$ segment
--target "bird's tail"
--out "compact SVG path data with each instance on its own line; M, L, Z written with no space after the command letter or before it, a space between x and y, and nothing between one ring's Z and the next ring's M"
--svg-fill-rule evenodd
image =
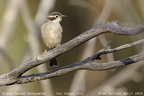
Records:
M50 67L53 67L56 66L54 67L58 66L57 59L56 58L52 58L50 61Z

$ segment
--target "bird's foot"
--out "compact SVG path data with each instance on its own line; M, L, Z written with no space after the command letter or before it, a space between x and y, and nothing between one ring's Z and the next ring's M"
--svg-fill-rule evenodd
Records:
M41 54L44 56L48 51L46 48L45 51Z
M59 44L55 47L60 47L62 45L60 44Z

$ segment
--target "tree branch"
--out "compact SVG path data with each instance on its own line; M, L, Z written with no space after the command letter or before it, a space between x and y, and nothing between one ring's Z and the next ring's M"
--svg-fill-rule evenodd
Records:
M44 63L44 62L48 61L54 57L58 56L66 52L67 52L76 47L92 38L100 35L104 33L113 33L123 35L135 35L143 32L144 30L144 25L142 24L135 27L134 28L124 27L119 26L116 22L108 22L106 23L91 29L83 33L71 40L64 44L59 47L53 49L47 52L45 56L39 55L38 55L27 61L23 63L14 69L10 72L2 75L0 75L0 86L2 86L14 84L20 84L37 81L39 80L43 80L48 78L52 78L57 76L65 74L72 71L84 69L89 70L95 70L93 71L102 70L106 70L119 67L122 66L135 63L136 62L144 60L144 53L138 54L121 60L105 63L96 63L92 60L99 59L102 54L106 54L111 53L116 51L121 50L125 48L131 47L138 44L143 43L144 43L144 40L140 40L136 42L128 44L112 49L108 49L104 51L101 51L92 56L85 59L80 62L68 65L68 66L63 67L52 70L44 73L40 73L29 75L24 75L26 76L21 75L23 74L29 70L39 65Z

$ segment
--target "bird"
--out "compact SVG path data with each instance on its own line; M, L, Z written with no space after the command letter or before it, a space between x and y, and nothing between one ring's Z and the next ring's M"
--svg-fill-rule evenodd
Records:
M59 12L53 12L49 14L48 15L46 21L43 25L42 23L41 30L41 34L43 41L45 44L47 48L42 54L43 55L45 55L47 51L52 49L56 47L59 47L61 43L62 38L62 34L63 30L61 25L60 24L61 21L63 17L67 17L67 16L62 14ZM55 57L51 59L50 62L50 67L54 66L58 66L58 64L56 58L57 57Z

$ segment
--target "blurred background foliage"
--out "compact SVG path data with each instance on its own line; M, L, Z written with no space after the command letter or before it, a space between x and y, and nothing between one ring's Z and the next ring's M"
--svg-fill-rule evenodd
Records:
M62 44L72 39L87 30L93 27L104 23L113 21L118 20L120 26L133 27L139 24L143 23L144 17L144 4L143 0L0 0L0 67L0 74L3 74L9 72L14 68L23 62L37 55L42 53L46 47L44 44L40 35L40 27L45 21L48 13L55 11L62 12L60 13L64 14L68 16L62 20L61 24L63 28L63 35ZM130 92L142 92L144 96L144 69L143 62L111 70L101 71L82 71L72 72L65 75L50 79L26 84L9 86L3 87L0 88L0 93L3 94L3 92L32 92L36 93L40 92L44 92L48 93L45 96L56 96L61 95L57 93L62 93L62 96L68 96L63 92L70 93L82 93L77 96L97 96L95 95L104 96L101 94L97 94L100 92L110 92L114 93L119 92L126 92L130 94ZM90 56L105 47L110 40L111 42L109 48L114 48L118 46L138 40L143 38L144 34L143 33L136 36L122 36L114 34L105 34L89 41L66 53L59 56L58 59L60 67L76 62L78 62L87 57ZM102 60L94 62L108 62L121 59L138 53L143 52L143 44L138 46L134 47L117 52L116 53L104 56ZM33 69L26 73L27 74L42 72L54 69L49 67L47 63ZM12 94L8 96L18 96L16 95ZM114 95L112 96L122 96L120 95ZM45 95L37 95L39 96L43 96ZM135 95L133 93L131 96ZM32 94L28 96L33 96ZM69 95L70 96L74 95Z

